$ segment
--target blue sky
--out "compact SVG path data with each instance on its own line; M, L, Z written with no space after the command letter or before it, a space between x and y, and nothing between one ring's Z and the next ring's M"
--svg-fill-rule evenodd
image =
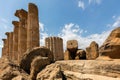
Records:
M18 18L14 16L15 11L22 8L26 10L28 9L28 3L33 2L31 3L35 3L38 6L39 10L39 21L41 29L40 30L41 39L40 41L41 45L44 45L44 41L45 37L52 36L59 36L63 38L64 42L64 48L66 45L66 41L69 40L73 39L77 39L79 43L79 48L85 49L85 47L89 46L89 45L91 41L95 41L99 43L101 45L106 38L110 32L112 30L120 25L120 0L1 0L0 3L0 46L0 53L3 44L1 39L6 37L4 33L7 32L9 32L13 30L13 26L11 22L14 20L18 20Z

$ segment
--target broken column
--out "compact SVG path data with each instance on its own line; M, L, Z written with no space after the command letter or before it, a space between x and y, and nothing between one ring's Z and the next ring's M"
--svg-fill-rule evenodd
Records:
M18 59L18 36L19 26L19 22L17 21L13 21L12 24L14 25L13 38L13 56L14 54L13 59L16 60Z
M63 39L58 37L49 37L45 39L45 46L53 52L54 57L54 61L61 60L62 60L64 55L63 54Z
M64 54L64 59L67 60L75 59L77 50L78 50L78 44L77 40L68 40L67 43L67 49Z
M98 44L94 41L92 42L91 42L90 46L86 48L86 58L90 60L91 59L96 59L99 55L99 48Z
M19 24L18 37L18 55L19 53L18 57L19 55L18 59L19 61L22 55L23 57L23 54L26 50L27 46L26 42L27 44L27 14L28 14L25 10L21 9L22 10L17 10L15 14L15 17L16 15L19 19Z
M36 5L32 3L29 3L28 10L28 21L27 34L27 49L31 49L35 47L39 47L39 24L38 13L38 9Z

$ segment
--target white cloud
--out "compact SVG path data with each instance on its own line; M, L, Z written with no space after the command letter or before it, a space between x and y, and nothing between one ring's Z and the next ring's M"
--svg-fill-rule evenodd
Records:
M81 29L80 30L80 25L78 28L78 25L71 23L70 24L66 24L59 35L59 36L63 38L64 44L64 50L66 46L66 42L69 40L70 40L74 39L77 40L79 44L79 48L84 49L89 46L89 44L93 41L95 41L100 45L103 43L111 31L112 30L105 31L107 32L103 32L100 34L92 34L85 37L82 36L82 34L84 34L88 31Z
M101 4L101 0L89 0L89 4Z
M84 10L85 9L85 5L83 1L81 0L78 2L78 7L82 8Z
M112 27L114 27L115 28L120 26L120 16L116 17L118 18L115 17L115 21L112 25Z
M46 31L44 27L44 24L40 22L39 21L40 31L40 46L45 46L45 38L49 36Z
M109 27L113 29L117 27L120 27L120 16L112 16L112 20L113 18L114 22L110 24L107 24L107 27Z
M44 31L44 24L40 22L39 23L39 24L41 31Z

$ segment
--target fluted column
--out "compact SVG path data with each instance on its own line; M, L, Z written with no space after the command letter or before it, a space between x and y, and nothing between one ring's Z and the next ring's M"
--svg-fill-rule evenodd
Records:
M11 60L12 60L14 55L13 54L13 32L10 32L9 45L9 52L10 56L9 54Z
M27 49L31 49L35 47L39 47L39 24L38 13L38 9L36 5L32 3L29 3L28 10L28 21L27 34Z
M25 10L21 9L22 10L17 10L15 14L15 17L16 15L19 19L19 23L18 36L18 55L19 53L18 57L19 56L18 60L20 60L21 56L23 56L23 54L27 49L27 14L28 14Z
M18 60L18 37L19 33L18 35L19 27L19 22L17 21L13 21L12 24L14 25L13 38L13 56L14 54L13 58L14 60Z
M11 33L7 32L4 34L7 36L6 45L7 46L6 49L6 55L9 59L10 56L8 55L10 55L9 46L10 34Z
M55 61L60 60L62 60L64 58L63 53L63 39L58 37L49 37L45 39L45 46L51 50L53 52L54 58Z

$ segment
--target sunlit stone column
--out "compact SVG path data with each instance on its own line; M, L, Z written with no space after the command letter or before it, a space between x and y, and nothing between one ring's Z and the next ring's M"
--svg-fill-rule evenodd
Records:
M13 38L13 56L14 54L13 58L14 60L18 60L18 36L19 26L19 22L17 21L13 21L12 24L14 25Z
M27 49L27 14L28 14L25 10L21 9L22 10L17 10L15 14L15 17L16 15L19 19L19 23L18 36L18 57L19 55L18 60L20 60L20 59L23 55L23 54Z
M39 24L38 13L38 9L36 5L32 3L29 3L28 10L28 21L27 34L27 49L31 49L35 47L39 47Z
M4 34L7 36L6 43L6 55L9 59L10 55L9 46L10 34L11 33L7 32Z

